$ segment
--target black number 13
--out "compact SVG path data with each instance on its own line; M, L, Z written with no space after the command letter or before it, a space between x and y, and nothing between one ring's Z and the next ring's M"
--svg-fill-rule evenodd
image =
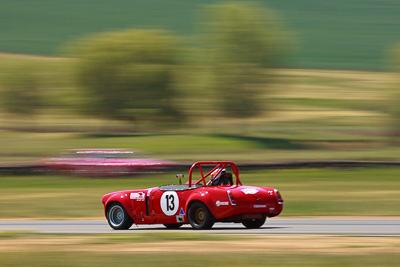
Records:
M166 201L167 211L173 211L175 207L174 200L174 196L172 195L165 195Z

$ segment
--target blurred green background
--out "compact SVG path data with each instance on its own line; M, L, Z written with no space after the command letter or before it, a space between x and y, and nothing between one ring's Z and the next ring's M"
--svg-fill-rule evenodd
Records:
M398 1L292 1L237 1L232 3L215 1L62 1L5 1L1 1L0 18L0 64L1 128L6 131L29 132L63 132L106 134L159 133L214 135L251 143L267 149L281 148L301 150L331 147L334 159L337 148L377 149L376 157L367 153L367 158L393 158L392 147L398 136L400 120L397 65L400 22L398 18L400 7ZM69 148L60 136L59 148ZM39 154L51 152L45 144ZM21 154L11 148L4 153ZM6 140L12 142L4 132Z
M175 0L162 1L156 0L116 0L111 2L103 0L74 1L68 0L39 0L35 1L23 0L18 1L2 0L0 14L1 25L0 32L0 51L25 54L58 55L62 46L74 39L93 33L133 28L155 28L173 31L188 38L197 31L197 16L198 10L202 5L222 2L214 0L191 0L187 1ZM298 46L290 61L285 62L285 66L297 68L353 69L376 70L386 70L385 51L399 42L400 23L398 19L400 8L398 1L386 0L347 0L329 1L307 0L300 1L292 0L264 0L258 2L262 5L276 10L286 25L296 36Z
M2 164L35 162L64 149L95 148L122 148L143 150L157 157L187 163L203 160L230 160L238 162L258 162L316 160L376 160L399 161L400 95L399 91L400 41L400 3L396 1L254 1L221 2L217 1L55 1L39 0L35 1L1 1L0 16L0 160ZM357 181L364 194L368 195L371 187L379 187L384 172L390 181L391 187L378 189L386 196L397 199L390 190L398 187L398 169L351 169L351 176L345 170L268 171L268 179L258 172L248 174L253 185L280 186L289 191L289 199L293 196L292 208L287 208L287 215L336 215L335 197L319 202L322 206L334 205L325 210L307 205L309 196L280 184L280 177L301 183L312 190L311 195L347 194L357 202L358 195L351 192L331 192L330 179L339 187L347 182L340 179L343 175L350 180L369 179L373 182ZM12 213L5 212L1 217L60 217L46 208L22 215L15 202L11 207ZM171 179L161 175L151 179L147 176L131 180L134 187L145 187ZM349 215L370 215L371 201L363 210L357 203L345 213ZM27 177L3 177L1 183L18 191L19 185L12 182L31 178ZM52 177L36 178L44 188L53 183ZM379 215L399 215L395 208L388 206ZM313 175L323 179L321 188L310 182ZM52 190L68 188L61 177ZM67 207L66 217L83 217ZM96 193L100 195L110 186L106 181ZM72 179L70 184L78 188L80 181ZM91 179L82 181L85 188L90 187Z
M400 0L344 0L330 1L312 0L250 1L176 0L85 0L0 0L0 165L32 163L65 149L100 148L122 148L143 150L159 158L189 163L201 160L231 160L239 163L316 160L363 160L400 161ZM265 266L266 261L286 266L394 266L399 264L398 244L363 244L363 237L354 237L358 242L338 245L347 250L345 254L306 248L292 253L283 248L249 255L245 247L243 253L225 254L186 254L134 253L130 255L115 250L107 253L98 250L108 237L116 243L135 242L130 235L119 239L112 236L88 237L65 235L55 236L0 232L0 266L100 266L113 264L126 265L200 265L208 264ZM278 188L285 200L283 216L399 216L400 167L376 168L328 168L289 170L248 170L240 172L243 184ZM100 201L103 194L113 191L177 183L173 173L106 178L71 177L39 174L19 175L0 173L0 219L98 219L104 217ZM203 246L208 237L187 234L149 237L162 245L176 237L189 241L194 246ZM55 240L53 247L34 246L47 239ZM10 251L9 244L32 246ZM241 244L240 237L224 237ZM327 236L327 243L337 244Z
M239 163L312 160L367 160L398 161L400 157L400 100L399 83L400 49L399 22L400 5L398 1L257 1L222 2L218 1L39 1L1 1L0 16L0 160L1 164L32 163L65 149L96 148L123 148L146 151L155 157L187 163L203 160L231 160ZM326 196L332 193L329 179L339 187L344 184L342 170L318 169L305 171L267 171L268 179L258 172L249 174L251 184L281 187L279 176L297 181L317 195L321 192ZM319 199L322 206L332 204L334 208L323 210L308 206L309 196L290 189L289 197L299 198L287 210L287 215L333 215L337 213L334 196L326 200ZM397 168L385 170L379 169L355 169L344 175L355 181L368 177L375 182L364 189L363 182L357 182L365 195L373 187L380 188L383 171L389 179L399 177ZM45 203L41 210L22 215L16 204L11 205L12 214L6 212L0 217L52 217ZM145 177L132 180L133 187L154 186L166 179L171 184L170 176ZM362 210L358 204L350 207L346 215L370 215L371 202ZM19 184L12 183L14 178L3 177L2 187L18 190ZM379 189L386 196L396 198L389 189L398 187L398 179L393 179L391 187ZM388 205L380 215L398 215L398 210ZM36 178L44 188L51 185L53 177ZM323 179L321 188L310 182L314 175ZM67 190L61 177L53 189ZM66 217L82 217L67 207ZM95 193L100 195L111 185L106 183ZM358 202L358 194L342 192ZM80 180L71 180L72 188L79 187ZM84 188L90 187L91 181L84 179ZM29 194L36 192L37 184Z

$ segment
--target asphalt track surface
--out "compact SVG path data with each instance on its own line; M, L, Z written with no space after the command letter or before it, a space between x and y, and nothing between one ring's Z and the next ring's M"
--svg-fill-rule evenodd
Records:
M274 218L269 220L259 229L246 229L242 224L224 223L216 223L211 230L193 230L190 225L183 225L180 229L174 230L168 230L162 225L133 225L129 230L117 231L111 229L105 220L63 220L13 221L0 221L0 232L9 231L62 234L104 234L129 233L133 234L137 233L154 232L197 232L219 234L246 234L269 235L273 234L290 235L351 235L374 236L400 236L400 218L317 218L306 218L302 219L288 218Z

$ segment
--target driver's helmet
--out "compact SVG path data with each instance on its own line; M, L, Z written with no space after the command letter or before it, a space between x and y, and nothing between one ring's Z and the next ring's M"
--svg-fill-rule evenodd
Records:
M222 169L222 170L221 172L221 168L217 168L216 170L211 173L210 177L211 181L213 181L219 179L222 175L226 174L226 169Z

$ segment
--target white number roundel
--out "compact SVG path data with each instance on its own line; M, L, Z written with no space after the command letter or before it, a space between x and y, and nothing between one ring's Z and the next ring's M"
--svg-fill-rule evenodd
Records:
M173 191L167 191L165 192L164 192L160 200L160 205L162 210L167 216L171 216L175 215L178 210L179 204L179 199L177 193Z

